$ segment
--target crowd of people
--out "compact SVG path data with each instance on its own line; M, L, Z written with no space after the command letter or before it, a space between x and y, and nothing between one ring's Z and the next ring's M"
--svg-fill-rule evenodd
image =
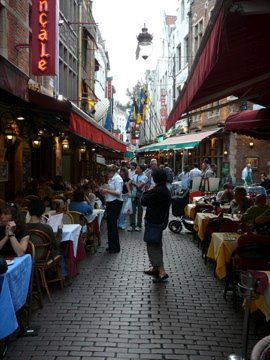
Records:
M140 232L145 224L156 225L162 225L157 232L162 239L162 230L167 227L171 197L171 189L174 179L180 180L182 190L191 189L194 178L202 178L200 187L203 191L204 180L216 176L216 168L207 158L202 161L201 168L195 163L192 169L186 164L183 170L176 176L167 163L159 165L157 159L153 158L148 165L137 164L136 162L124 163L119 166L113 165L107 165L103 178L98 182L83 178L77 186L72 186L63 180L62 176L57 176L53 182L49 182L42 179L28 184L22 192L17 193L13 203L7 204L0 209L0 255L20 256L25 253L28 245L29 235L27 230L34 227L41 228L48 233L52 241L52 248L58 252L61 235L61 226L55 234L49 229L49 225L42 223L42 215L45 210L53 206L54 196L58 195L55 210L59 212L66 210L79 212L86 216L91 215L95 206L106 208L107 224L107 253L117 253L121 251L119 231ZM241 214L242 222L247 224L251 228L266 231L266 226L270 221L270 207L267 203L267 197L263 194L258 195L253 202L248 196L244 186L238 186L234 188L230 182L225 182L223 187L215 196L215 200L218 204L229 203L231 214ZM169 277L164 268L161 240L154 244L149 242L145 230L144 237L146 242L149 259L152 266L145 274L158 276L154 281L164 281ZM249 184L252 180L252 169L248 163L242 173L243 185ZM264 172L261 176L261 184L266 190L270 189L270 181ZM21 210L26 204L30 217L27 225ZM28 194L37 197L29 203L23 203ZM144 217L144 207L146 208Z

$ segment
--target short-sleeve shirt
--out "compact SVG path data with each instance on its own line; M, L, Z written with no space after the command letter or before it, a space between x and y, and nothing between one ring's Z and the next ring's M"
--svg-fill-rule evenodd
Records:
M0 251L0 254L3 256L16 256L16 254L11 244L10 239L8 239L8 240ZM16 231L14 232L17 240L20 242L22 238L30 234L28 232L26 229L21 229L23 230ZM3 239L5 235L5 227L2 226L0 229L0 239Z

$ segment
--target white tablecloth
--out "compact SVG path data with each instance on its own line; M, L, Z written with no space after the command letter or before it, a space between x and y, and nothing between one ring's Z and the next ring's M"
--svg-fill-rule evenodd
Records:
M62 240L60 241L71 241L73 242L73 246L74 256L76 257L77 254L78 242L81 231L81 227L82 228L80 224L64 224L63 227Z

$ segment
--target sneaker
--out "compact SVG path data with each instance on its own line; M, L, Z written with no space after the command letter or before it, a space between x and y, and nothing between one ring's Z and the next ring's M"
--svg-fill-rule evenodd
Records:
M135 231L141 231L142 230L141 227L137 226L135 227Z
M131 232L135 230L134 227L130 226L131 227L128 227L127 231Z

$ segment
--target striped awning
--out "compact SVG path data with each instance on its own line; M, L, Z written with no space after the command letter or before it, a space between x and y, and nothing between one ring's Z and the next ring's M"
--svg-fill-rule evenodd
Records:
M191 134L172 137L168 138L163 141L139 148L136 152L147 152L163 150L169 150L188 149L193 148L199 145L201 141L207 138L221 130L220 128L214 130L202 132L195 133Z

